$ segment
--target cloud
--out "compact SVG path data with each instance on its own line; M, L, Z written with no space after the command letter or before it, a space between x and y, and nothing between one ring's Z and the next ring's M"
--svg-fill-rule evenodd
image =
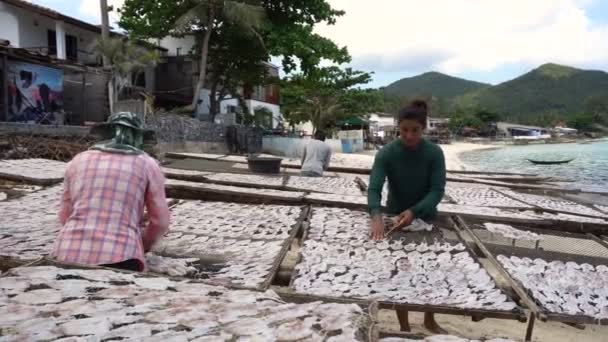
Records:
M511 64L538 65L549 61L579 66L608 66L608 24L592 25L585 11L586 7L593 5L594 0L434 0L426 1L404 0L376 0L372 2L345 0L328 0L334 8L346 10L346 15L339 19L335 26L319 26L316 31L342 45L347 45L352 55L354 65L384 72L414 72L436 70L450 73L489 72Z

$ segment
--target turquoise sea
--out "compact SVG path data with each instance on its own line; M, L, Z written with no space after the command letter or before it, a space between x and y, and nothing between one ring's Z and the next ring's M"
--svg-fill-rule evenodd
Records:
M574 185L578 185L587 190L608 191L608 141L603 140L586 144L573 143L565 144L541 144L518 146L509 145L496 149L466 152L460 155L461 160L475 170L484 171L525 173L537 174L541 176L557 177L574 181ZM525 159L527 158L538 160L561 160L575 158L571 163L559 165L535 165Z

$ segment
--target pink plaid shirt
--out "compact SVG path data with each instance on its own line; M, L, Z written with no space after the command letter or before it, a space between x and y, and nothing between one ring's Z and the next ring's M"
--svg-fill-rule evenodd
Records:
M60 261L92 265L98 265L116 263L131 259L139 260L142 271L145 267L144 244L150 245L167 232L169 223L169 212L165 195L163 173L154 159L145 154L137 155L120 154L97 151L86 151L76 156L68 165L65 173L64 190L59 218L63 226L54 245L53 256ZM143 232L141 227L145 204L149 218L149 225Z

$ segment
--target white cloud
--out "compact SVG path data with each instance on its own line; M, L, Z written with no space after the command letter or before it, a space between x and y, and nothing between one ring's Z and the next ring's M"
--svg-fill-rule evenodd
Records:
M537 65L548 61L583 66L598 66L608 60L608 26L592 26L585 12L585 7L590 5L594 0L412 0L376 0L372 2L356 0L329 0L334 8L346 10L346 15L339 19L335 26L321 26L316 31L342 45L347 45L353 57L353 65L369 70L404 72L418 72L432 69L450 73L461 73L469 71L490 71L508 64L519 63Z

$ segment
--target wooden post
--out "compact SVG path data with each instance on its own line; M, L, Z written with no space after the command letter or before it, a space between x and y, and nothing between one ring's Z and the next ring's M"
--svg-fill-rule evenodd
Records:
M533 331L534 326L536 317L534 313L535 312L530 312L528 322L527 328L526 330L525 341L528 342L532 341L532 337Z
M108 9L107 0L100 0L101 22L102 20L101 31L102 41L107 41L109 38L109 28ZM105 54L102 56L103 66L105 68L110 66L110 62L107 56Z
M8 121L8 111L9 113L8 100L9 96L8 91L9 91L8 84L8 62L7 55L3 53L2 58L2 84L3 106L2 121Z

